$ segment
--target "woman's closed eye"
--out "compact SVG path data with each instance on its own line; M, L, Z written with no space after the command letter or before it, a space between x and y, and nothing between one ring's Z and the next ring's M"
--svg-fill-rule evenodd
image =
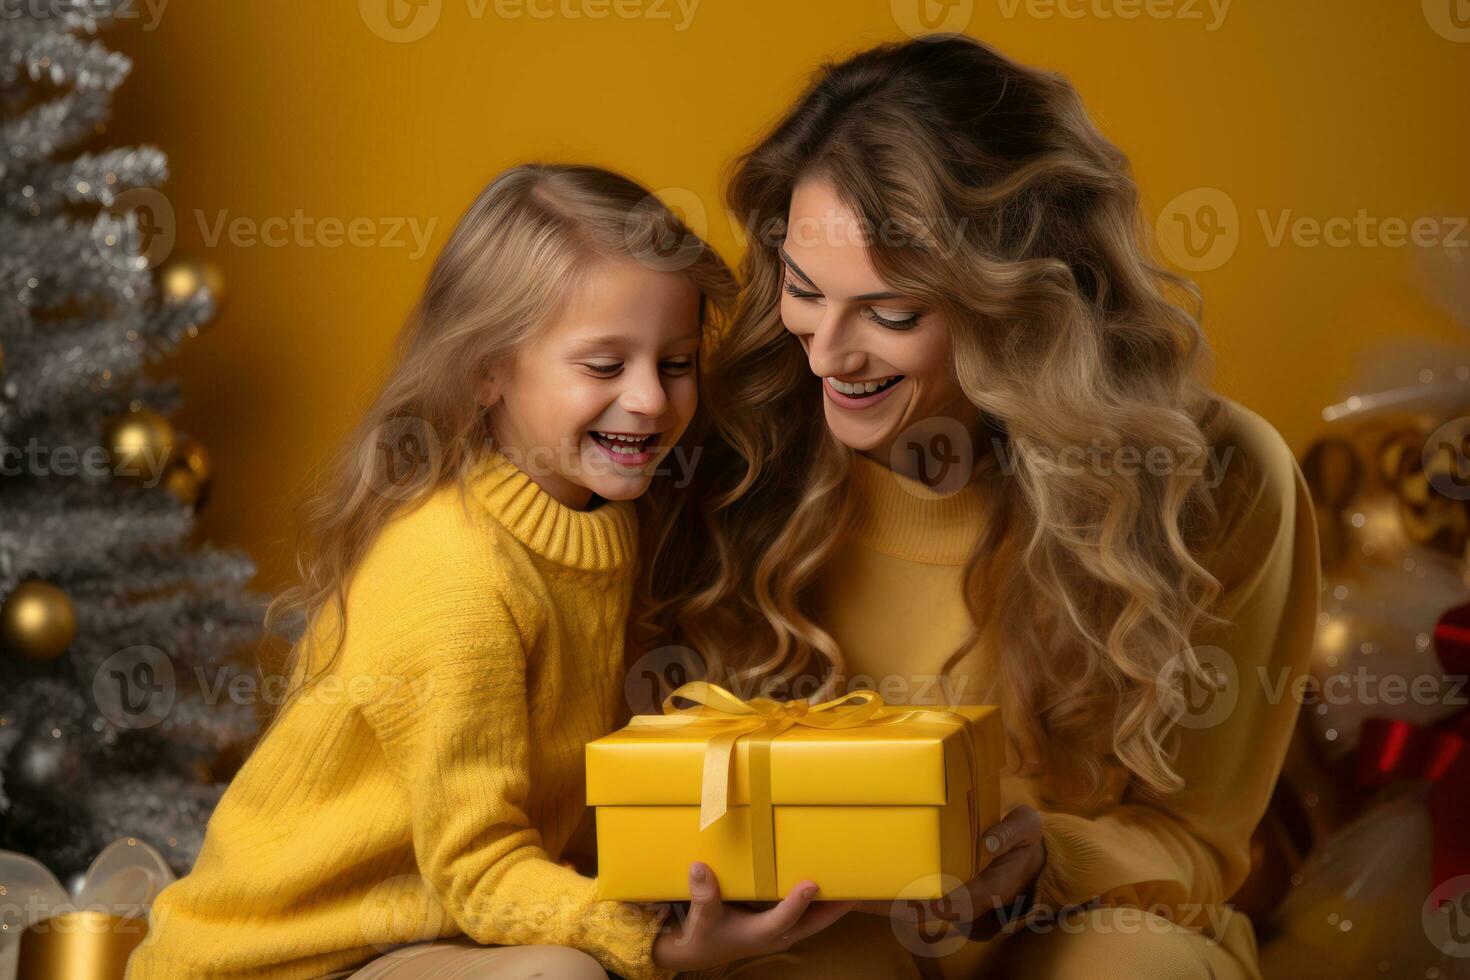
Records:
M803 289L796 284L793 280L789 278L783 278L783 288L790 295L799 299L814 300L823 298L821 294L815 291Z
M864 317L886 328L900 331L910 329L918 323L923 314L919 311L905 310L883 310L870 306L864 306L861 313ZM804 289L789 277L783 277L783 288L786 293L797 299L819 303L826 298L820 293L809 289Z
M863 315L882 326L896 330L906 330L912 328L921 318L922 314L916 311L899 311L887 310L880 312L876 307L864 307Z

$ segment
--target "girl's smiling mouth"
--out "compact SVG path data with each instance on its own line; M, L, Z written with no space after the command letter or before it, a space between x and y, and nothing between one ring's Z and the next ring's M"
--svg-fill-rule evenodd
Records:
M642 466L654 458L657 440L659 433L627 433L596 430L589 430L588 435L592 442L610 459L619 465L630 467Z

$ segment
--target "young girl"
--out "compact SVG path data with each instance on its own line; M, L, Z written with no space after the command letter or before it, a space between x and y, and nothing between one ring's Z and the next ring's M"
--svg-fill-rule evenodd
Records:
M365 977L661 977L781 948L825 925L849 906L810 903L816 883L801 882L786 900L764 913L722 906L707 868L691 868L694 911L678 928L663 925L669 909L596 900L595 882L562 862L583 814L583 745L614 728L623 710L623 635L640 537L635 505L679 445L696 413L700 336L731 297L732 277L714 252L643 188L620 176L590 167L521 166L493 181L457 225L403 334L397 365L345 452L333 485L310 508L301 584L274 603L270 618L304 612L309 628L288 659L286 696L212 817L196 867L157 898L149 939L130 961L130 979Z

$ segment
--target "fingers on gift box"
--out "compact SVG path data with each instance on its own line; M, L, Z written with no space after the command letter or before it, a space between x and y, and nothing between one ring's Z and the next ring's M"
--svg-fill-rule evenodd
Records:
M776 901L805 878L819 883L821 899L936 899L977 874L987 860L978 837L999 819L999 772L1005 758L999 709L984 704L920 708L886 705L876 691L861 690L818 705L758 698L745 702L719 686L696 680L677 689L663 702L664 715L636 715L625 728L586 745L587 801L596 808L599 895L605 899L647 902L689 899L688 868L696 859L711 865L726 900ZM694 708L674 708L677 697L697 702Z

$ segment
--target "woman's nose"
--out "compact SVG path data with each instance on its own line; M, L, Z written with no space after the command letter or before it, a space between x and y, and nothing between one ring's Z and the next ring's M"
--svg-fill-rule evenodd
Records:
M810 367L814 374L823 377L848 375L861 370L865 356L859 351L851 349L848 342L848 331L844 328L838 312L829 307L814 331L809 335L806 347Z

